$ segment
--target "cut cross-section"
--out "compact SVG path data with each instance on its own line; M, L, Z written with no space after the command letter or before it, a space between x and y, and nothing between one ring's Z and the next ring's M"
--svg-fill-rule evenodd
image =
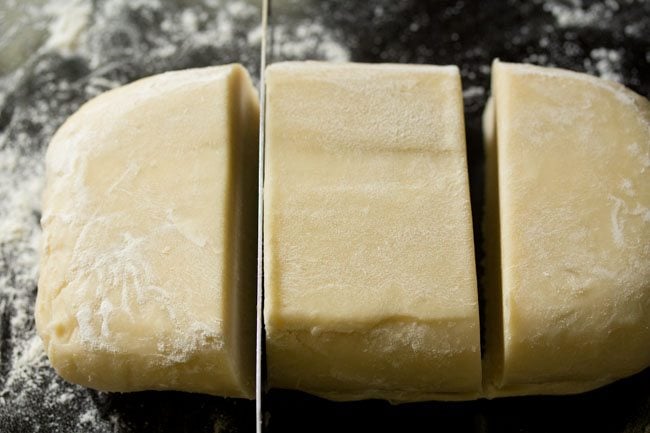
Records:
M267 125L265 199L265 307L269 379L271 386L298 389L334 399L382 398L398 401L472 398L479 395L481 384L479 321L460 78L456 67L351 64L339 65L309 62L275 64L267 70Z

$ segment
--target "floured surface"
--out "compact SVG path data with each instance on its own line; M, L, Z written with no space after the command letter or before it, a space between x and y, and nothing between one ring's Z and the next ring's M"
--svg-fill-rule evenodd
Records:
M416 400L439 394L448 399L477 392L480 379L479 325L459 76L455 67L301 63L274 64L267 72L267 150L265 192L265 313L270 383L274 386L302 389L336 399L377 398Z
M560 393L584 391L640 371L650 365L650 194L650 103L617 84L570 72L496 62L495 67L494 90L496 105L502 272L504 345L502 377L493 378L497 393Z
M0 20L3 24L0 41L0 314L0 432L49 431L53 432L156 431L177 431L180 423L194 431L212 432L218 423L228 431L235 428L245 431L254 408L252 403L231 401L215 397L172 393L140 393L133 396L98 392L65 382L50 366L34 328L33 310L38 272L38 252L41 235L40 230L41 193L44 181L44 151L54 132L83 102L104 91L144 76L172 69L240 61L257 77L259 40L246 37L259 26L259 6L254 2L229 0L227 8L221 0L204 0L193 2L146 0L103 0L95 2L84 0L9 0L0 4ZM65 22L80 26L72 33Z
M484 161L481 126L481 115L490 92L491 63L494 58L559 67L613 77L646 97L650 96L650 65L647 61L650 42L650 2L643 0L542 0L507 2L467 1L450 0L423 2L418 0L358 2L347 0L285 0L272 2L273 21L291 29L291 24L314 23L324 27L349 53L350 60L358 62L386 62L460 65L463 84L470 178L479 271L479 294L481 283L482 263L481 215L483 211ZM268 432L332 431L346 430L354 422L371 431L430 431L433 425L437 430L512 433L551 431L558 432L594 431L613 433L644 431L650 422L649 369L641 374L589 393L555 398L537 397L456 403L433 402L389 407L384 401L372 401L337 403L314 398L299 392L272 390L268 397ZM274 49L273 61L315 59L311 52L300 57L281 48ZM275 39L273 45L284 45L285 41Z
M52 372L41 349L38 356L27 356L34 337L32 311L37 264L39 193L43 177L43 149L57 126L85 100L103 90L163 70L242 60L255 79L259 46L259 13L246 1L227 1L237 7L222 8L219 1L97 0L88 22L89 45L82 45L72 58L52 52L34 54L28 44L33 32L47 32L48 25L19 24L13 40L8 31L0 32L0 41L29 48L19 57L0 54L0 60L40 60L20 67L20 84L7 74L0 78L0 140L3 148L0 163L8 161L3 155L22 154L14 168L0 168L0 195L10 198L0 200L1 220L21 229L16 232L0 231L2 255L0 297L6 300L3 312L0 375L0 391L7 405L0 407L0 430L11 432L51 431L56 432L154 431L163 432L187 429L197 432L230 431L247 431L247 402L176 393L113 394L97 392L66 383ZM490 62L497 57L600 73L590 52L602 48L620 53L619 61L597 57L604 70L614 71L623 83L649 97L647 49L650 43L650 2L643 0L590 1L540 0L512 3L446 1L432 2L383 0L364 4L345 0L273 2L274 26L280 26L273 43L282 45L275 60L314 58L453 64L462 65L463 86L481 89L466 96L466 116L473 201L477 199L475 224L479 224L482 156L480 114L489 91ZM509 399L459 404L436 403L388 407L383 401L335 404L297 393L273 391L267 418L270 431L305 431L317 424L324 430L341 430L353 420L367 422L379 432L398 428L421 432L434 423L442 429L497 432L577 431L640 432L650 423L650 402L647 391L650 377L647 373L588 394L553 399L532 397L513 404ZM578 25L552 14L545 5L559 5L561 14L587 16L589 20ZM0 4L26 6L44 0L8 0ZM305 9L287 13L286 3ZM604 20L590 12L605 9ZM59 395L74 395L63 404ZM296 407L300 407L303 417L296 417ZM4 115L14 113L7 125ZM329 52L347 54L330 57Z

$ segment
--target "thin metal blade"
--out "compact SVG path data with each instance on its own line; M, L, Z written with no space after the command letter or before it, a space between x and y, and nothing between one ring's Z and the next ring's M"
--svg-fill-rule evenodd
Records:
M265 350L265 340L263 314L264 292L264 259L263 254L264 200L264 174L266 99L265 78L265 71L267 60L267 47L269 24L270 0L263 0L262 9L262 38L261 45L259 93L260 97L259 145L258 178L258 212L257 265L257 303L256 324L257 328L256 335L256 433L262 433L264 429L264 395L266 387Z

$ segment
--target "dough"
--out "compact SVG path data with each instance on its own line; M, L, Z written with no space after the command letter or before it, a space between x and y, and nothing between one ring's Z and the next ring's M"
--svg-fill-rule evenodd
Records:
M335 400L378 398L399 401L475 398L481 390L480 332L460 79L457 67L307 63L278 63L267 68L267 99L265 204L264 208L265 312L268 378L272 387L299 389Z
M83 106L58 131L46 152L47 180L44 194L42 259L35 321L52 365L66 380L101 390L126 391L171 389L237 397L254 398L255 297L258 99L246 72L239 64L167 73L147 78L103 94Z
M547 393L552 394L575 393L589 390L640 371L650 365L650 105L648 101L619 85L586 75L555 69L496 62L493 68L493 104L486 110L487 154L488 158L487 255L486 267L488 284L486 389L488 396Z

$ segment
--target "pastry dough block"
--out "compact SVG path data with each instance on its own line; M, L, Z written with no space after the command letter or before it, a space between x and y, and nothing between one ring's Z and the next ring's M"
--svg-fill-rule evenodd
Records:
M126 391L171 389L228 396L254 398L255 295L258 108L257 95L245 70L237 64L161 74L112 90L88 102L59 129L49 146L46 160L47 176L42 215L43 239L40 277L35 321L52 365L66 380L104 391Z
M475 398L481 391L479 319L460 79L457 67L405 65L330 64L314 62L276 63L267 69L266 165L264 218L265 314L268 375L270 386L298 389L336 400L378 398L399 401Z
M487 310L486 392L488 396L527 394L562 394L586 391L640 371L650 365L650 105L647 100L617 84L586 75L562 70L496 61L493 68L493 100L486 111L485 124L487 138L488 178L486 228L488 301Z

